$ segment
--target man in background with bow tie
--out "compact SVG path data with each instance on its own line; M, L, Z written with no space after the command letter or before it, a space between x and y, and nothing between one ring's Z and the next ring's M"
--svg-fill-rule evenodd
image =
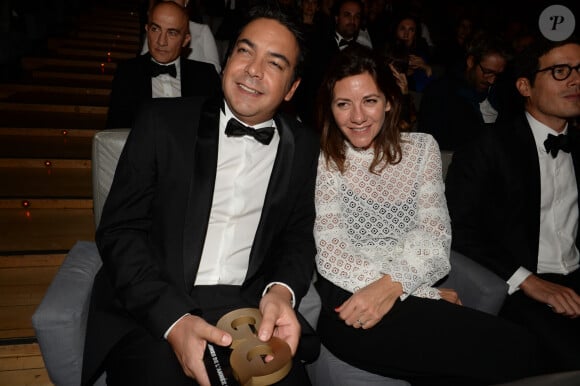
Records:
M545 356L541 361L546 366L543 373L580 369L580 302L579 235L580 133L570 123L580 116L580 42L572 39L560 42L539 39L517 58L515 68L517 89L524 99L525 110L510 123L497 124L484 132L468 145L455 152L446 179L446 193L453 231L452 248L479 262L505 279L509 287L508 294L500 315L528 328L542 340Z
M214 68L211 64L191 60L181 57L182 49L188 46L191 37L188 27L189 19L185 9L175 2L159 2L150 11L148 24L145 26L149 53L119 63L113 80L106 128L124 128L131 127L138 110L144 102L154 98L167 98L187 96L207 96L214 95L219 92L219 77Z
M473 138L478 132L481 125L503 120L509 116L510 109L509 98L513 93L502 92L502 77L508 62L511 58L510 48L503 38L486 32L482 32L472 39L464 62L457 68L449 68L445 75L429 84L425 89L422 96L418 113L418 130L433 135L442 150L449 150L454 151ZM514 87L510 84L510 90Z
M203 359L206 345L228 346L233 342L230 334L214 326L225 313L244 307L258 307L264 317L256 335L264 342L275 336L287 342L294 357L292 369L279 385L309 385L301 360L313 360L318 350L317 338L304 339L308 327L295 310L308 289L313 275L315 247L312 231L315 216L314 189L319 150L318 134L291 117L276 112L280 104L291 99L299 84L303 61L301 35L294 23L274 8L256 8L237 38L224 68L222 82L223 97L158 98L150 101L138 116L121 155L95 238L104 264L95 281L88 324L83 367L83 384L88 384L99 376L99 370L106 370L108 385L210 385Z

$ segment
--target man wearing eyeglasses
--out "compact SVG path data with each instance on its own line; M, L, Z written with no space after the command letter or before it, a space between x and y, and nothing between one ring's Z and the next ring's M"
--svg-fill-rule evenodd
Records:
M508 109L508 102L503 93L498 92L496 85L510 58L509 47L504 40L497 36L483 33L474 38L468 49L464 68L460 70L449 68L443 77L430 83L424 91L418 115L418 130L433 135L442 150L454 150L471 139L483 123L492 123L503 117Z
M498 123L486 130L469 145L455 152L446 178L446 193L453 231L452 248L476 260L502 277L509 286L508 294L500 315L528 328L539 337L543 345L545 372L580 370L580 301L579 236L580 132L572 125L580 116L580 44L578 40L570 39L562 42L539 40L531 45L515 62L516 87L524 100L524 110L509 123Z

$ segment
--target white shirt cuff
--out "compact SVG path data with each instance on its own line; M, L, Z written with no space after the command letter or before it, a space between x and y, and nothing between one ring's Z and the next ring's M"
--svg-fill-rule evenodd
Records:
M291 287L286 284L282 282L270 282L265 288L262 294L263 297L269 290L272 286L277 285L281 285L288 289L290 291L291 295L291 304L293 309L296 305L295 294Z
M508 291L509 296L519 290L519 287L524 280L533 273L523 267L521 267L508 279L507 283L509 286Z
M166 340L169 334L173 328L179 321L185 317L185 316L190 315L190 313L186 313L172 324L166 331L163 336Z

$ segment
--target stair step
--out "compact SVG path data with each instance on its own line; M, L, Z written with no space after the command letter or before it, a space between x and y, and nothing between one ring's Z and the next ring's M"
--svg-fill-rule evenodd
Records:
M63 105L13 103L4 102L0 104L0 123L5 127L28 127L74 129L102 129L105 125L108 108L101 106Z
M0 209L0 232L3 236L0 240L0 254L6 254L20 252L37 253L41 251L68 251L79 240L94 240L94 233L95 229L92 209L47 209L21 208L19 209Z
M6 199L59 198L78 198L89 199L92 195L91 160L33 159L0 159L0 180L6 182L0 185L0 197Z
M41 157L45 159L61 158L64 159L90 159L92 150L92 139L96 130L73 130L51 129L9 128L0 128L0 156L7 158L24 158Z
M49 113L53 112L60 113L74 113L107 115L108 108L95 106L69 105L36 104L18 103L0 103L0 111L11 111L34 112L40 112Z
M17 385L38 386L53 386L45 368L38 343L28 343L30 344L6 345L0 345L0 384L13 386Z
M18 385L35 386L54 386L49 377L45 368L39 368L28 368L20 370L8 371L0 372L0 384L5 385L10 385L14 386Z
M138 54L135 52L131 52L117 51L101 49L81 49L61 47L53 51L58 55L73 59L85 59L92 60L90 59L106 62L116 62L132 58L133 58Z
M116 51L120 51L136 53L139 49L139 45L136 43L119 43L115 41L104 41L84 39L62 38L50 38L47 45L49 50L53 50L59 47L68 48L86 48L103 49L109 51L111 50Z
M128 24L124 26L113 25L109 25L102 23L91 23L89 24L81 24L78 29L79 31L94 32L98 32L113 33L121 35L134 35L139 36L140 31L138 24Z
M106 18L102 18L103 15L98 16L94 14L85 14L78 17L78 25L97 25L108 26L114 28L118 27L125 28L130 28L139 29L139 18L137 14L129 15L125 15L109 14Z
M49 57L45 58L33 57L30 57L21 59L22 66L24 70L29 71L36 70L53 71L94 74L114 74L117 64L112 62L89 60L82 60L74 59ZM135 55L133 51L133 56Z
M125 43L132 43L137 44L141 41L139 35L127 34L119 34L108 32L97 32L83 31L79 31L74 34L74 37L82 39L88 39L106 41L115 41Z
M38 84L76 87L99 88L111 88L111 83L114 75L106 74L71 74L55 71L50 71L36 70L31 73L31 80L28 81Z
M68 87L45 85L15 84L3 85L0 91L0 101L6 102L19 103L54 104L66 104L73 105L75 104L89 106L108 106L110 95L110 89Z
M29 199L29 198L7 199L0 199L0 209L20 209L24 208L37 209L93 209L93 200L88 198L84 199L75 198L63 199L65 198L58 199L36 198Z
M34 336L32 329L31 320L33 312L37 308L65 257L64 253L59 254L13 255L0 256L0 339L13 339ZM5 367L7 363L0 363L0 372ZM3 360L0 355L0 362Z

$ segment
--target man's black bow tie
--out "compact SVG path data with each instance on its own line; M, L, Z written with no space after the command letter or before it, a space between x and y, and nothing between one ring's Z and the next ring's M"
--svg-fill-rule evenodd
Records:
M246 126L234 118L231 118L228 122L226 127L225 132L227 136L243 136L248 135L253 137L262 144L267 145L271 142L274 134L274 127L267 127L256 129Z
M346 40L341 38L338 43L339 48L341 48L352 45L353 41L354 40Z
M167 74L175 78L177 75L176 67L174 63L169 65L162 65L152 61L150 63L150 69L151 77L156 77L162 74Z
M549 133L547 138L544 142L545 150L551 154L554 159L560 150L569 153L571 149L570 146L570 140L567 134L563 134L556 136Z

